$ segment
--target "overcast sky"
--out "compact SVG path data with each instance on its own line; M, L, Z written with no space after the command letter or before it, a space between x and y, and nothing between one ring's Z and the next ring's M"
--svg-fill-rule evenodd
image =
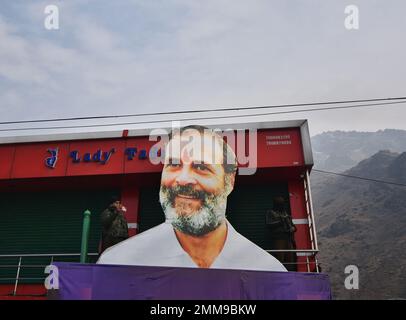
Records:
M244 0L144 0L113 1L109 0L29 1L1 1L0 12L0 121L183 110L201 110L206 108L252 106L339 100L406 96L406 2L387 0L344 1L338 0L282 0L278 1ZM308 119L312 135L329 130L361 130L365 131L392 128L406 129L406 103L382 108L373 108L278 115L275 119ZM47 30L44 26L44 7L53 3L59 7L59 30ZM348 30L344 27L345 7L351 3L359 7L359 30Z

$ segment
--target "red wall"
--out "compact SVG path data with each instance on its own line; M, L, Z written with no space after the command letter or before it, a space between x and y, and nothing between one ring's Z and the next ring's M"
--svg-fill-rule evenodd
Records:
M69 147L69 143L41 143L39 144L27 144L15 146L15 152L14 161L10 167L10 178L26 178L49 177L66 176L66 169L68 161ZM45 166L45 159L51 155L47 151L47 149L59 148L59 153L57 165L54 169L49 168Z
M293 180L288 182L288 187L290 198L290 205L292 217L294 219L308 219L306 211L305 196L304 191L303 180ZM309 224L296 224L297 230L295 236L296 246L298 250L302 250L311 249L311 243L309 231ZM307 272L306 258L305 256L301 256L297 258L298 266L298 271ZM310 263L310 270L316 269L314 263ZM309 256L309 261L311 262L315 261L313 257Z
M157 142L148 140L148 137L133 138L106 139L60 142L28 143L24 144L0 145L0 157L1 161L0 172L0 179L76 176L124 174L137 173L158 172L162 171L162 164L154 165L147 159L138 159L140 150L145 149L149 154L150 148ZM290 129L258 131L257 138L258 151L257 156L257 168L286 167L299 167L304 165L302 148L299 128ZM73 151L78 151L78 155L83 158L85 153L90 153L91 156L99 150L103 153L108 152L113 148L115 149L108 162L104 164L95 161L74 163L69 154ZM47 150L57 148L59 151L58 158L55 168L50 168L45 165L45 159L51 156ZM137 148L138 154L130 161L124 151L131 147ZM250 151L248 147L248 133L246 139L246 154Z
M126 207L127 211L125 215L126 219L129 224L138 224L139 195L139 187L125 186L122 190L121 195L121 199L124 206ZM138 228L129 227L129 236L133 236L138 233Z
M45 288L44 284L19 284L17 288L16 296L11 295L14 290L14 284L5 284L0 286L0 300L45 300L47 291Z
M304 156L303 156L300 132L298 129L284 129L282 130L270 130L258 132L258 168L275 167L298 167L304 165Z
M13 146L0 146L0 179L8 179L11 177L11 173L14 157L15 147Z

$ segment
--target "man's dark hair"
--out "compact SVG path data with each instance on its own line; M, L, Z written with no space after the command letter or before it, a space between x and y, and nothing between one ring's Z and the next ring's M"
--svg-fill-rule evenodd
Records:
M222 140L223 154L223 167L226 174L230 174L236 172L238 166L236 156L231 148L228 144L228 143L224 141L224 139L213 130L207 127L199 125L191 125L180 128L180 130L175 132L177 135L177 133L182 134L184 131L192 129L197 131L201 134L203 134L207 132L210 132L216 138L220 140ZM169 135L169 142L173 137L174 132L172 131ZM234 159L233 163L229 163L228 164L227 159Z
M121 199L119 195L114 195L112 196L111 196L110 200L110 204L112 204L118 201L121 201Z
M285 201L284 197L280 196L277 196L273 198L273 209L276 210L284 210L285 208Z

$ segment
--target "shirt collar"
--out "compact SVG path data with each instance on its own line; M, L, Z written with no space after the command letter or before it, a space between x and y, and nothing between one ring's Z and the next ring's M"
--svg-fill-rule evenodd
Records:
M186 259L192 263L197 267L197 266L187 252L183 250L176 236L175 231L173 227L170 222L163 222L165 233L169 236L165 237L168 240L163 244L162 251L162 256L168 259L175 258L179 258ZM226 218L227 232L226 239L223 247L221 251L214 261L212 265L213 267L218 260L227 260L234 256L235 252L239 248L234 245L239 235L237 232L232 226Z

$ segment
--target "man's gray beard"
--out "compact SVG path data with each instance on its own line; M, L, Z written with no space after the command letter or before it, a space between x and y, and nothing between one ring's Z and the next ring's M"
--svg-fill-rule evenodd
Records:
M178 214L172 204L167 194L163 191L163 187L161 185L159 196L161 205L165 214L167 223L171 223L174 228L186 234L198 237L200 237L218 228L225 219L226 215L227 196L224 193L211 198L211 203L207 203L207 201L202 205L201 209L190 214Z

